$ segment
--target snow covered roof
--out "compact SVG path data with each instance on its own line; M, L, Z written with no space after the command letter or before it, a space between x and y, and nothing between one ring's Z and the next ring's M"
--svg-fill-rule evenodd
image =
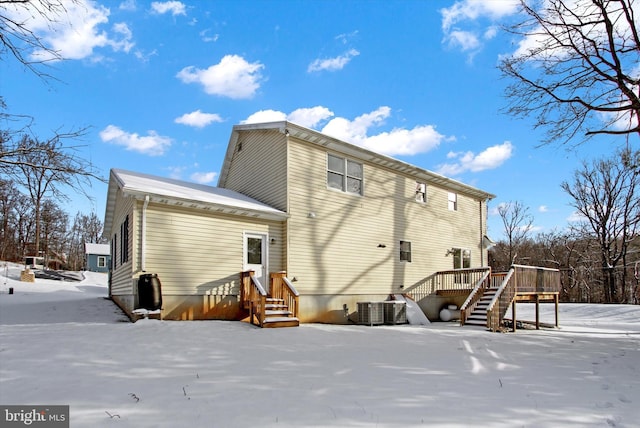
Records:
M111 169L105 216L104 232L108 234L111 229L115 206L116 194L118 189L122 190L123 195L143 200L148 197L150 202L161 203L230 214L275 220L281 220L287 217L286 213L238 192L227 189L129 171L118 169Z
M110 255L110 246L107 244L85 243L85 254L104 255Z

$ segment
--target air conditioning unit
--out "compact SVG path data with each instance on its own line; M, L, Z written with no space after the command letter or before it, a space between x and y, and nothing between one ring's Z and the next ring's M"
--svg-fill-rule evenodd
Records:
M358 312L358 324L367 325L380 325L384 324L384 315L383 302L357 302Z
M383 301L384 309L384 323L393 325L398 324L407 324L406 302L402 301Z

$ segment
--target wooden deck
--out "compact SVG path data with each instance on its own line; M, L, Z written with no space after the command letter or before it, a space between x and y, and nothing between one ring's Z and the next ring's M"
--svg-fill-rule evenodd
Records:
M436 294L442 296L458 296L464 294L468 295L466 301L460 308L460 321L461 325L469 324L485 326L492 331L503 331L506 312L511 305L513 316L512 328L514 332L517 326L516 307L517 302L536 303L536 328L540 328L539 311L539 303L544 302L555 302L555 325L558 326L558 306L560 287L560 270L533 266L512 265L508 272L492 273L490 267L437 272L432 282L437 287Z

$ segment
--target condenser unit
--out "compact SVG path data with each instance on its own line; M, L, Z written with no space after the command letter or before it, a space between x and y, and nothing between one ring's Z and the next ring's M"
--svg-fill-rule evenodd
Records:
M357 302L358 310L358 323L364 325L379 325L384 324L384 313L383 302Z

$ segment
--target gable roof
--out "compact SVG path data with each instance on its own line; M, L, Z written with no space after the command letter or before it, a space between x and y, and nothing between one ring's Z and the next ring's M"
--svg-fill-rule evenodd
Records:
M139 200L144 200L148 197L150 202L207 210L213 212L276 220L286 219L288 214L240 193L227 189L129 171L118 169L111 169L105 214L104 229L105 233L111 230L115 206L116 195L119 188L123 192L124 196L133 197Z
M99 255L110 255L110 246L107 244L85 243L85 254L90 255L88 254Z
M495 195L447 177L402 161L329 136L308 128L286 121L264 123L234 125L217 186L224 186L229 171L231 159L236 150L236 146L240 132L255 130L273 130L281 132L283 135L297 138L330 150L347 155L353 158L393 170L399 173L411 176L428 184L438 185L457 193L462 193L483 201L495 198Z

